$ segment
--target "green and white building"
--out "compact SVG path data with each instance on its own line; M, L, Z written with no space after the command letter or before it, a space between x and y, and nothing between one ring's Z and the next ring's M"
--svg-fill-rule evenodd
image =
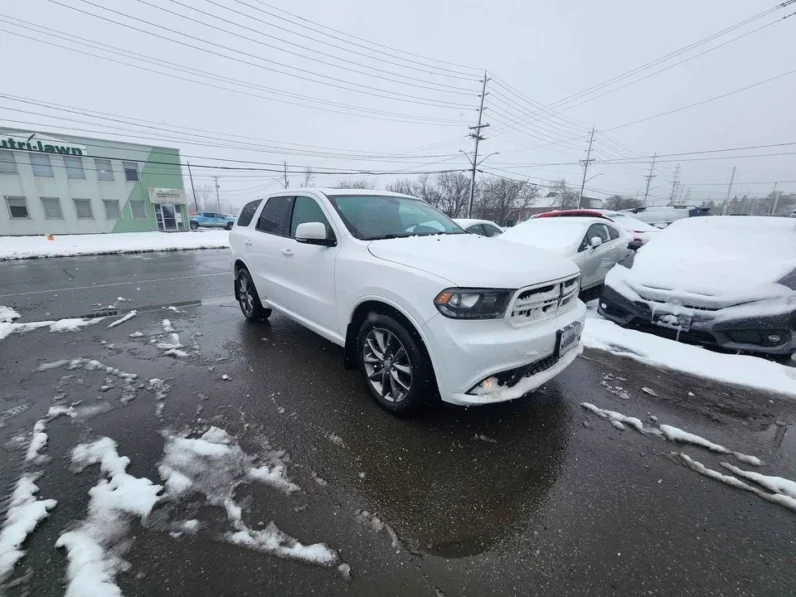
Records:
M175 149L20 129L0 128L0 235L81 234L154 231L173 232L190 230L179 150Z

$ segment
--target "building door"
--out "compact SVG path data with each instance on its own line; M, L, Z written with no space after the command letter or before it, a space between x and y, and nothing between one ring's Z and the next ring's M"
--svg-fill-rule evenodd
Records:
M155 208L158 227L159 230L168 232L178 230L176 215L176 207L172 204L155 204Z

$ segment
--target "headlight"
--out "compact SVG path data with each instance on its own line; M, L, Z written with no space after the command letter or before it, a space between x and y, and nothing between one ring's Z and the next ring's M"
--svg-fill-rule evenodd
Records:
M439 293L434 300L435 305L442 315L456 319L497 319L503 317L514 290L502 289L454 288L449 288Z

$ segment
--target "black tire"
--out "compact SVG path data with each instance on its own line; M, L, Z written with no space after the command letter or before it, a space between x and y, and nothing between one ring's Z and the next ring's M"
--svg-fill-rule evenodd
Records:
M405 325L389 316L371 312L360 327L357 337L357 360L363 380L371 395L380 406L391 413L401 416L409 415L427 406L435 395L435 379L432 365L419 340L406 329ZM389 373L384 371L385 363L390 367ZM383 340L384 347L377 341L380 336ZM406 373L407 365L411 373Z
M191 221L190 224L191 231L192 230L196 230L199 228L199 224L195 221Z
M265 321L270 317L272 310L263 307L251 276L246 268L242 267L238 271L236 278L236 297L242 312L245 318L250 321Z
M230 229L231 231L233 227L233 223L230 222L225 225L225 229L229 231Z

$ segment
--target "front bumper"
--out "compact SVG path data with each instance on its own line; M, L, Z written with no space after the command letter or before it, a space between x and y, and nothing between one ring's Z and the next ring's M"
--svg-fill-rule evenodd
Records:
M423 327L423 333L432 351L440 394L443 401L460 405L477 405L495 403L518 398L545 383L569 366L582 351L580 339L556 360L551 357L555 354L558 332L575 322L580 322L582 328L585 318L585 306L579 299L572 308L557 316L516 328L502 319L470 321L448 319L440 315L432 317ZM494 392L476 394L472 389L483 381L525 367L530 375L523 377L510 387L497 387Z
M754 313L753 309L732 307L714 310L693 309L645 299L624 284L616 287L606 284L603 288L598 307L599 314L617 324L688 343L716 347L724 350L774 355L788 355L796 351L796 305L790 310L784 309L779 313ZM670 328L653 323L653 314L657 311L675 311L691 318L691 326L687 331ZM773 336L780 336L780 342L772 342L768 339ZM739 315L733 315L734 309Z

